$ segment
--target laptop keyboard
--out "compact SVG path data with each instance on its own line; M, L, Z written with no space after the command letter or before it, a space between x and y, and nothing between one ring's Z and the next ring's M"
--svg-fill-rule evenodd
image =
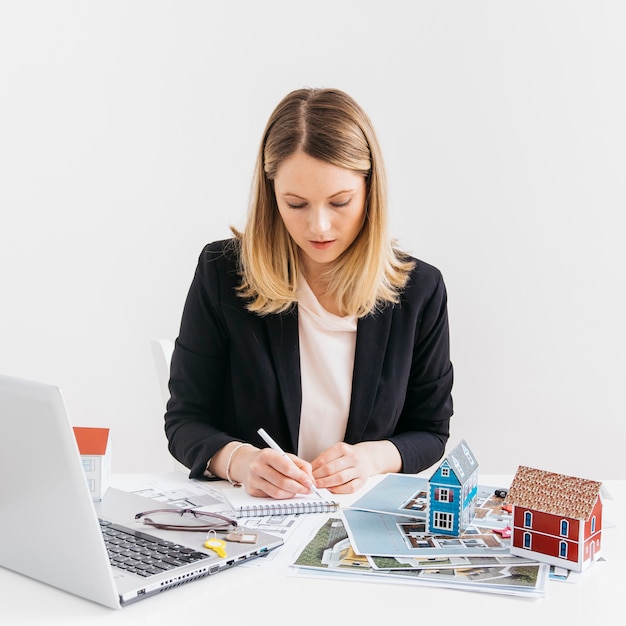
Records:
M145 577L160 573L199 560L210 558L210 556L187 547L141 533L104 520L99 520L110 560L113 566Z

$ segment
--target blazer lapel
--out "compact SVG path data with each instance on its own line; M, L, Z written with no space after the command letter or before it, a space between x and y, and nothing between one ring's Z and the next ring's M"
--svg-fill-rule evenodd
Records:
M283 402L293 450L297 452L302 393L301 385L297 306L287 313L279 315L269 315L265 317L276 375Z
M357 336L352 388L351 404L345 438L347 443L356 443L361 441L372 413L387 347L393 311L393 306L388 306L382 311L359 320L357 328ZM302 396L299 347L297 306L293 310L281 315L269 315L265 317L275 370L283 402L293 450L297 450Z
M359 320L357 328L357 336L352 388L351 404L345 438L346 443L356 443L362 441L366 428L371 416L381 375L388 342L393 310L393 306L387 306L384 310L367 316Z

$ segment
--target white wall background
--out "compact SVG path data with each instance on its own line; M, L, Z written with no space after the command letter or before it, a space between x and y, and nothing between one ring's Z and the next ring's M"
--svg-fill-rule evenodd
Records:
M456 368L454 438L466 437L486 473L513 472L519 463L592 478L626 478L622 456L626 417L622 399L626 367L623 217L626 206L626 3L615 1L430 1L318 0L314 3L277 0L226 2L173 1L39 2L0 0L0 372L61 385L74 424L111 426L114 439L114 471L168 471L172 466L162 429L163 408L149 344L152 338L175 337L186 292L203 244L228 235L229 224L243 225L256 149L268 114L287 91L303 86L337 86L351 93L366 109L377 127L389 170L394 232L412 253L440 267L448 284L453 360Z

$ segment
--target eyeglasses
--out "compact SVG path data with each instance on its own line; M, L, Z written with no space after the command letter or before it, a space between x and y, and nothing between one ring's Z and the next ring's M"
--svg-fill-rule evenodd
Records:
M168 530L195 531L220 531L228 532L234 530L238 524L236 520L229 518L218 513L206 512L188 508L180 509L165 508L141 512L135 515L136 520L142 519L145 524L161 529Z

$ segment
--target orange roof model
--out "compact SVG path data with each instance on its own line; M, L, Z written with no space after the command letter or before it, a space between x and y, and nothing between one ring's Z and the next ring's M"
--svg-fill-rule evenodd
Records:
M104 455L107 449L109 434L109 428L73 427L79 450L81 455Z

